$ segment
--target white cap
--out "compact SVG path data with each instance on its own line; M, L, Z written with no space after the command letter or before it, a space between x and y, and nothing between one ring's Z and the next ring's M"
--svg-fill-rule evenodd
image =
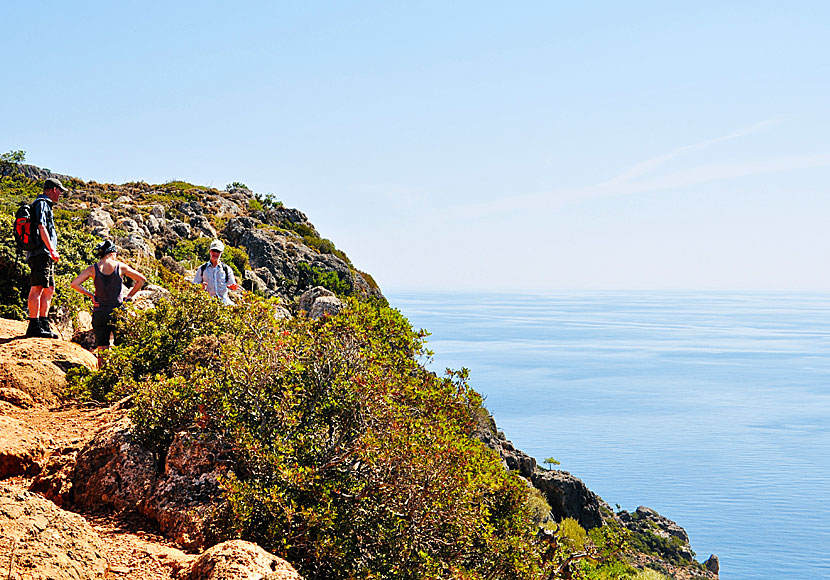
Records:
M220 253L224 251L225 246L224 245L220 240L216 239L214 239L211 243L209 249L210 250L218 250Z

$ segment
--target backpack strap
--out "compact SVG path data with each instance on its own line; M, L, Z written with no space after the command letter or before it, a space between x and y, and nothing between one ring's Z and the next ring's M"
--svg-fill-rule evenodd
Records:
M206 268L208 267L209 263L210 262L206 262L200 266L200 273L203 277Z

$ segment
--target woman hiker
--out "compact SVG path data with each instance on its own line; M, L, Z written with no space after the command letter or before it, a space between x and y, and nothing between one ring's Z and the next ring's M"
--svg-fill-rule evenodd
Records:
M114 333L114 327L110 322L110 316L115 309L120 307L124 300L131 301L134 296L141 288L146 280L144 276L126 264L116 259L117 248L113 242L107 240L98 244L95 248L95 253L99 261L82 271L71 283L71 287L83 294L93 299L93 307L92 322L98 354L98 361L99 369L102 364L102 351L110 347L110 335ZM127 276L136 282L128 294L122 298L122 291L123 283L122 276ZM94 295L82 286L83 282L93 277L95 291ZM115 336L115 345L120 342Z

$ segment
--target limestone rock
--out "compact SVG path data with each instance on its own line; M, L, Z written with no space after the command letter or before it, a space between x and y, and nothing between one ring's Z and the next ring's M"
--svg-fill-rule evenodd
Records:
M154 255L154 251L150 246L140 231L129 232L127 236L119 238L117 241L117 245L121 248L127 250L132 250L142 255L150 257Z
M92 229L103 228L108 230L116 225L111 214L102 208L93 208L90 212L86 220L86 225Z
M705 568L710 572L715 574L719 574L719 559L717 555L711 554L704 564Z
M314 303L318 298L325 297L335 297L335 294L331 291L321 286L316 286L304 292L300 297L298 304L298 308L302 311L310 312Z
M150 215L158 219L165 219L165 211L164 206L156 204L158 205L153 205L149 211Z
M137 309L146 309L155 307L160 300L171 297L171 293L165 288L161 286L150 284L146 285L134 296L133 300Z
M16 475L37 473L41 468L39 462L44 459L47 446L53 443L51 439L43 436L29 427L26 423L13 417L7 416L0 416L0 480Z
M135 233L140 232L140 228L138 223L134 219L130 218L123 218L117 221L117 228L123 230L128 233Z
M601 498L588 489L584 482L565 471L556 470L548 471L537 470L533 474L531 480L533 485L542 492L551 508L551 515L557 521L570 517L577 520L582 527L587 530L601 526L603 521L602 508L607 507Z
M321 296L315 300L309 313L309 318L315 320L323 317L327 315L335 315L344 309L344 305L341 300L334 296Z
M190 225L179 220L172 220L168 222L169 229L173 232L178 236L186 239L191 236L191 227Z
M208 203L208 207L212 215L216 216L218 218L230 218L235 217L241 214L242 210L238 204L232 201L226 199L220 196L210 196Z
M189 224L194 231L198 232L207 237L215 238L217 235L216 231L207 219L202 215L190 217Z
M123 195L118 197L115 201L116 204L131 204L133 200L129 197L125 195Z
M79 515L59 509L55 504L19 487L0 485L0 552L3 556L2 568L4 579L15 580L70 580L104 578L108 568L105 545L89 524Z
M197 559L193 563L181 576L182 580L301 580L303 579L288 562L271 554L255 544L240 540L231 540L217 545L209 549Z

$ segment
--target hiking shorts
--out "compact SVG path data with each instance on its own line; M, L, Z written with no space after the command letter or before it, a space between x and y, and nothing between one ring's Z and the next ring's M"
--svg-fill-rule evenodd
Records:
M115 333L115 327L110 322L111 313L106 311L98 311L92 313L92 325L95 337L95 347L110 347L110 335ZM114 343L118 344L117 339Z
M30 282L31 286L51 287L55 287L54 272L54 262L48 254L41 253L33 256L27 261L31 269Z

